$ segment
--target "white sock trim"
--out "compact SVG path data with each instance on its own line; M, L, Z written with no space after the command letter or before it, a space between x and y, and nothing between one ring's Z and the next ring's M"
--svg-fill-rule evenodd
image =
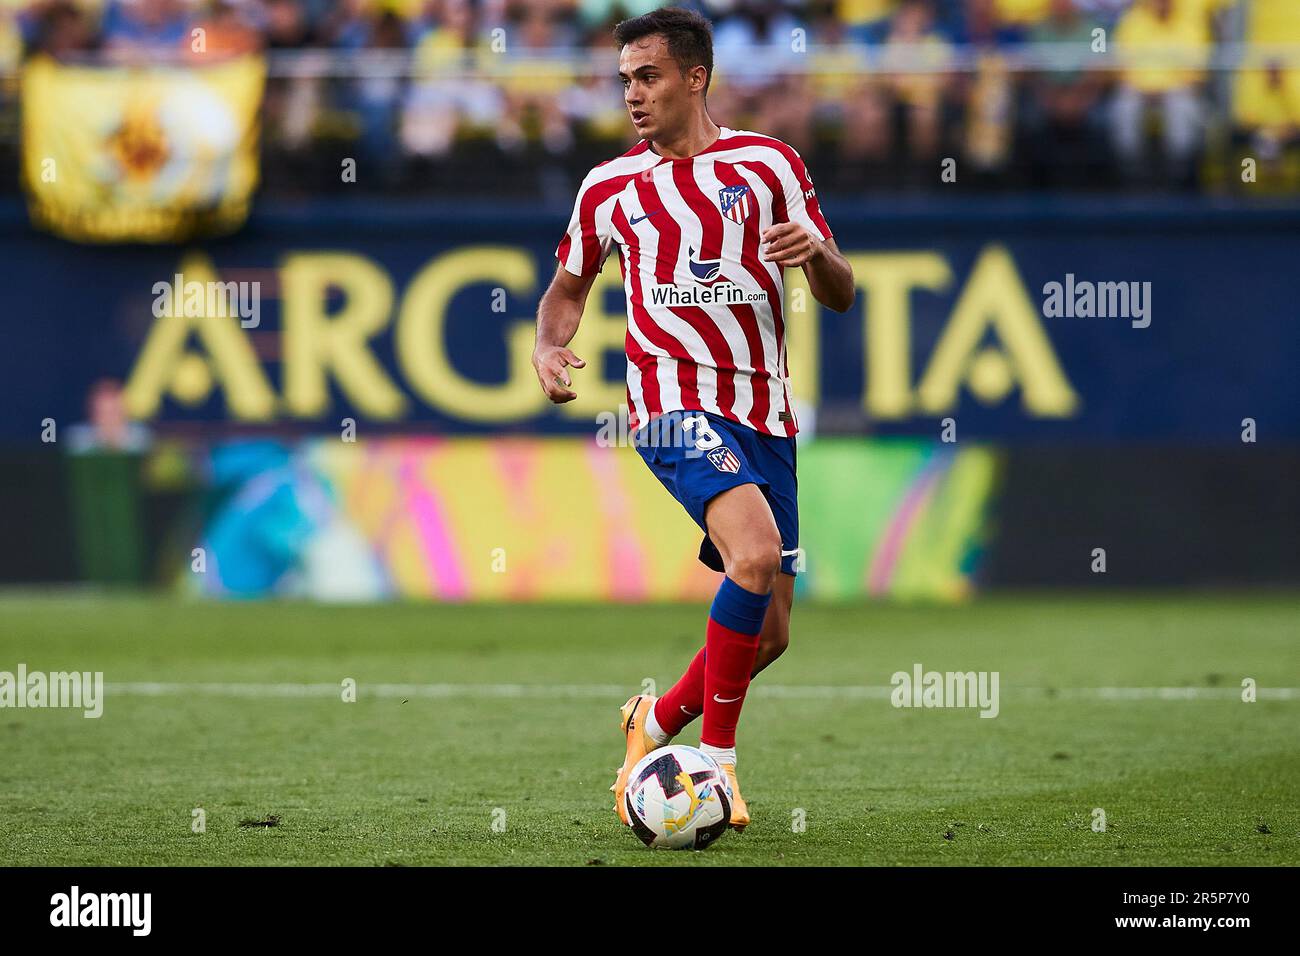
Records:
M735 767L737 760L735 748L721 748L712 746L701 742L700 748L704 753L712 758L719 764L729 764Z
M667 744L673 737L664 731L655 716L655 706L652 706L647 715L645 722L645 728L646 732L656 744L662 746Z

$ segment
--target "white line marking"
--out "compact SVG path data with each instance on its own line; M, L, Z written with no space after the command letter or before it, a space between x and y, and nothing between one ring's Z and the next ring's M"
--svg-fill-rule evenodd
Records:
M459 698L600 699L627 695L628 686L616 684L542 684L430 683L419 684L371 683L357 682L358 697L397 698ZM106 682L105 693L122 696L205 696L281 698L332 698L341 695L341 683L115 682ZM1167 700L1239 700L1240 687L1107 687L1071 688L1018 687L1003 685L1001 692L1032 697L1116 701ZM749 690L749 696L804 700L837 699L889 699L895 688L887 685L787 685L755 683ZM1300 687L1258 687L1259 700L1300 701Z

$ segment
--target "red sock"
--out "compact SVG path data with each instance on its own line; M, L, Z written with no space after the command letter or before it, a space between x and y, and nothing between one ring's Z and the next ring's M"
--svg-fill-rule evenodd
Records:
M703 712L706 649L702 647L694 657L681 677L655 704L654 715L661 729L672 736L677 735L693 720Z
M701 742L711 747L734 748L736 729L758 649L759 637L770 594L759 595L744 589L729 578L725 578L712 608L707 630L704 688L704 717Z
M706 645L708 652L705 669L704 692L704 719L700 742L714 747L731 748L735 746L735 733L758 647L758 634L748 635L729 629L710 618L708 625Z

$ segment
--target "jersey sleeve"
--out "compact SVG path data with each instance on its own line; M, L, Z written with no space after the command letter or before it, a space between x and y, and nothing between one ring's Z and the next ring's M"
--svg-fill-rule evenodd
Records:
M589 181L584 183L578 194L566 232L557 246L555 254L561 266L574 275L584 278L590 277L600 271L612 245L612 226L607 216L600 216L599 191Z
M832 238L832 232L821 212L813 183L802 159L797 152L791 149L789 159L789 169L783 177L786 210L789 221L799 224L821 240Z

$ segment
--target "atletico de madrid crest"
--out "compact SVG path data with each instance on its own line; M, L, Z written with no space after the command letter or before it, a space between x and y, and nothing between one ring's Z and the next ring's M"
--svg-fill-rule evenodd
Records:
M707 456L709 461L720 471L727 473L736 474L740 468L740 462L733 452L726 445L709 452Z
M737 185L722 188L719 192L719 202L722 213L728 218L737 223L743 223L749 215L754 204L751 191L749 185Z

